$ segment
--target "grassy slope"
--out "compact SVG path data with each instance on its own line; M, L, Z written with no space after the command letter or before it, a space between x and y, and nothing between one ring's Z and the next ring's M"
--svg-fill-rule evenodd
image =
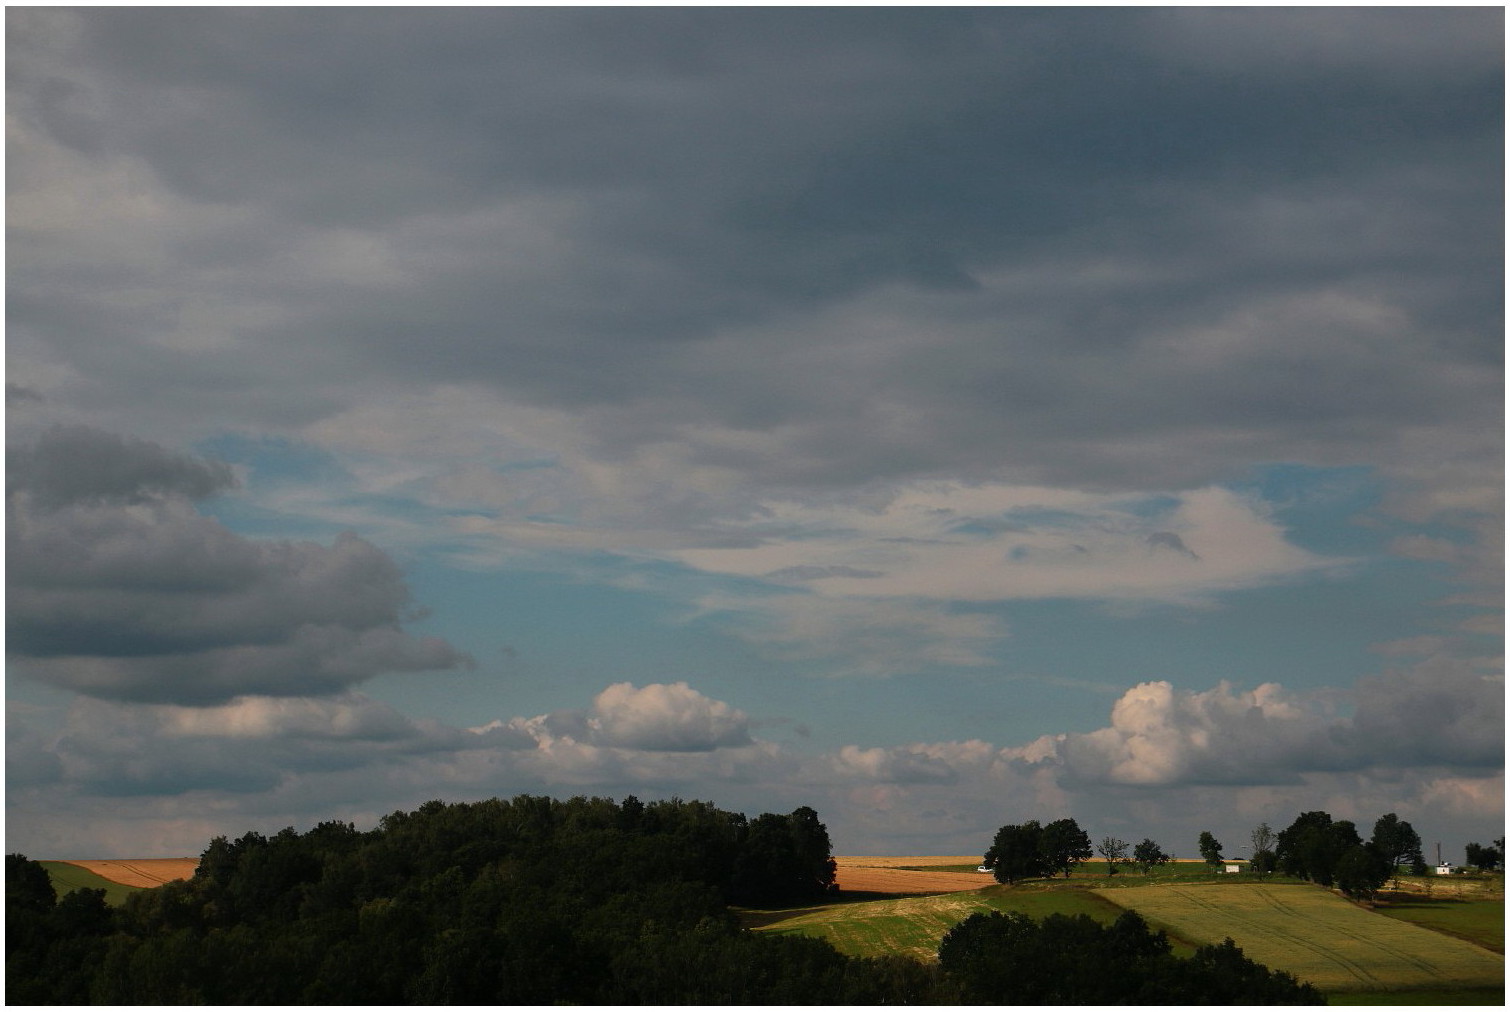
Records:
M1381 991L1426 988L1503 986L1503 957L1468 942L1373 913L1322 889L1297 885L1190 885L1105 893L1118 903L1136 909L1154 922L1171 925L1183 935L1202 942L1218 942L1230 935L1250 957L1272 967L1284 969L1330 992L1357 990Z
M840 951L852 955L902 954L921 959L932 958L944 933L974 912L1015 910L1040 918L1052 913L1087 914L1104 923L1110 923L1120 912L1119 908L1085 890L1049 890L1011 891L996 887L971 892L836 904L776 914L757 915L747 922L759 930L824 937Z
M1503 900L1436 900L1413 898L1408 900L1394 900L1379 908L1379 913L1469 941L1503 955L1505 932L1505 909Z
M138 887L129 886L113 882L85 869L69 863L56 861L41 861L40 863L49 875L55 891L59 898L74 890L84 888L105 890L107 904L120 905L130 893L139 891Z
M840 903L798 911L770 912L750 921L753 928L821 936L848 954L904 953L928 959L949 927L976 910L1017 910L1038 918L1053 913L1085 913L1107 924L1125 907L1139 910L1155 927L1167 930L1178 954L1188 955L1196 945L1232 936L1255 959L1315 981L1338 1004L1503 1004L1503 948L1503 899L1464 901L1400 900L1373 913L1314 886L1213 873L1198 862L1159 867L1146 877L1131 870L1109 877L1099 861L1065 879L946 895ZM1182 894L1178 902L1168 903L1172 893Z

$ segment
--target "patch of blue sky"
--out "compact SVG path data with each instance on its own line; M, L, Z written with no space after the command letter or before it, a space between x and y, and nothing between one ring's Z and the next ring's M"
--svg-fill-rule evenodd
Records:
M999 606L1012 632L999 648L1006 672L1022 672L1077 682L1130 686L1145 681L1166 679L1179 686L1203 691L1223 678L1246 687L1272 681L1297 689L1346 684L1381 669L1378 644L1441 631L1459 617L1446 611L1422 613L1421 602L1452 590L1422 566L1402 559L1374 563L1367 578L1316 578L1274 586L1223 593L1204 609L1167 604L1128 605L1068 600L1016 601Z
M309 443L273 436L253 436L240 433L227 433L198 442L195 446L196 453L242 468L260 485L279 483L333 482L350 480L350 474L333 454Z
M658 590L657 565L634 567L620 559L598 558L593 580L528 569L460 570L421 560L405 568L414 600L430 609L430 616L412 626L415 632L441 636L475 657L475 670L441 675L384 676L368 684L368 693L407 711L464 726L585 706L607 685L624 680L637 684L686 681L699 691L768 717L795 717L793 693L769 691L781 675L737 639L706 623L687 622L688 603ZM614 585L605 578L617 569L623 585ZM447 691L435 692L442 679Z
M1349 555L1379 550L1393 534L1377 511L1382 499L1382 483L1373 468L1363 466L1326 468L1280 462L1257 469L1250 479L1232 484L1233 490L1262 500L1285 528L1288 540L1300 547L1323 554Z

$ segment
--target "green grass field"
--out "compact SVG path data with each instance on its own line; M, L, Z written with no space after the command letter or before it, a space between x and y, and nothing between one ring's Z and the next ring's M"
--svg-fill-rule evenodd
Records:
M107 903L114 906L123 903L126 897L135 892L140 888L113 882L85 869L69 863L57 861L39 861L48 874L59 899L73 890L84 888L105 890Z
M1403 895L1374 911L1307 884L1215 874L1196 862L1163 867L1146 877L1136 873L1106 876L1104 863L1078 870L1069 880L1033 881L1010 887L991 886L972 892L839 902L800 910L750 913L746 923L758 930L819 936L849 955L899 954L931 959L944 932L974 911L1013 910L1036 916L1083 913L1108 924L1124 909L1133 909L1168 934L1177 955L1189 955L1196 946L1232 937L1250 958L1316 984L1333 1004L1504 1004L1503 899L1456 900Z
M1087 890L1053 890L1016 891L990 888L979 891L830 905L774 915L766 914L748 922L758 930L823 938L845 954L863 956L898 954L920 959L933 959L943 934L972 913L996 910L1021 912L1040 919L1053 913L1074 914L1084 913L1107 925L1121 913L1120 908Z
M1362 908L1332 893L1314 887L1285 885L1177 886L1139 890L1102 890L1102 895L1191 940L1213 944L1230 935L1248 956L1273 968L1283 969L1327 992L1378 992L1503 987L1504 957L1473 943Z
M1503 954L1505 931L1505 913L1503 900L1437 900L1413 898L1406 900L1393 900L1378 909L1381 914L1412 923L1463 939Z

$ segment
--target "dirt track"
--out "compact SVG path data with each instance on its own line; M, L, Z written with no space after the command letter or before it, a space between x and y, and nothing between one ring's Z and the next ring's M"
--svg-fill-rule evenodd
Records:
M63 862L83 868L108 880L129 886L150 888L162 885L169 881L191 879L198 864L198 858L160 858L154 859L111 860L84 860Z
M874 892L909 895L922 895L976 890L995 883L992 876L975 872L925 871L903 870L908 867L976 865L980 859L978 855L965 856L871 857L837 856L837 882L842 890L854 892Z

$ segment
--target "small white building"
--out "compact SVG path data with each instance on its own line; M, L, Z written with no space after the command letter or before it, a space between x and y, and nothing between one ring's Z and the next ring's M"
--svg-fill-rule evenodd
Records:
M1449 864L1444 863L1436 865L1435 874L1440 875L1450 875L1454 873L1454 867Z
M1230 874L1238 873L1242 870L1239 864L1229 862L1225 864L1225 873Z

